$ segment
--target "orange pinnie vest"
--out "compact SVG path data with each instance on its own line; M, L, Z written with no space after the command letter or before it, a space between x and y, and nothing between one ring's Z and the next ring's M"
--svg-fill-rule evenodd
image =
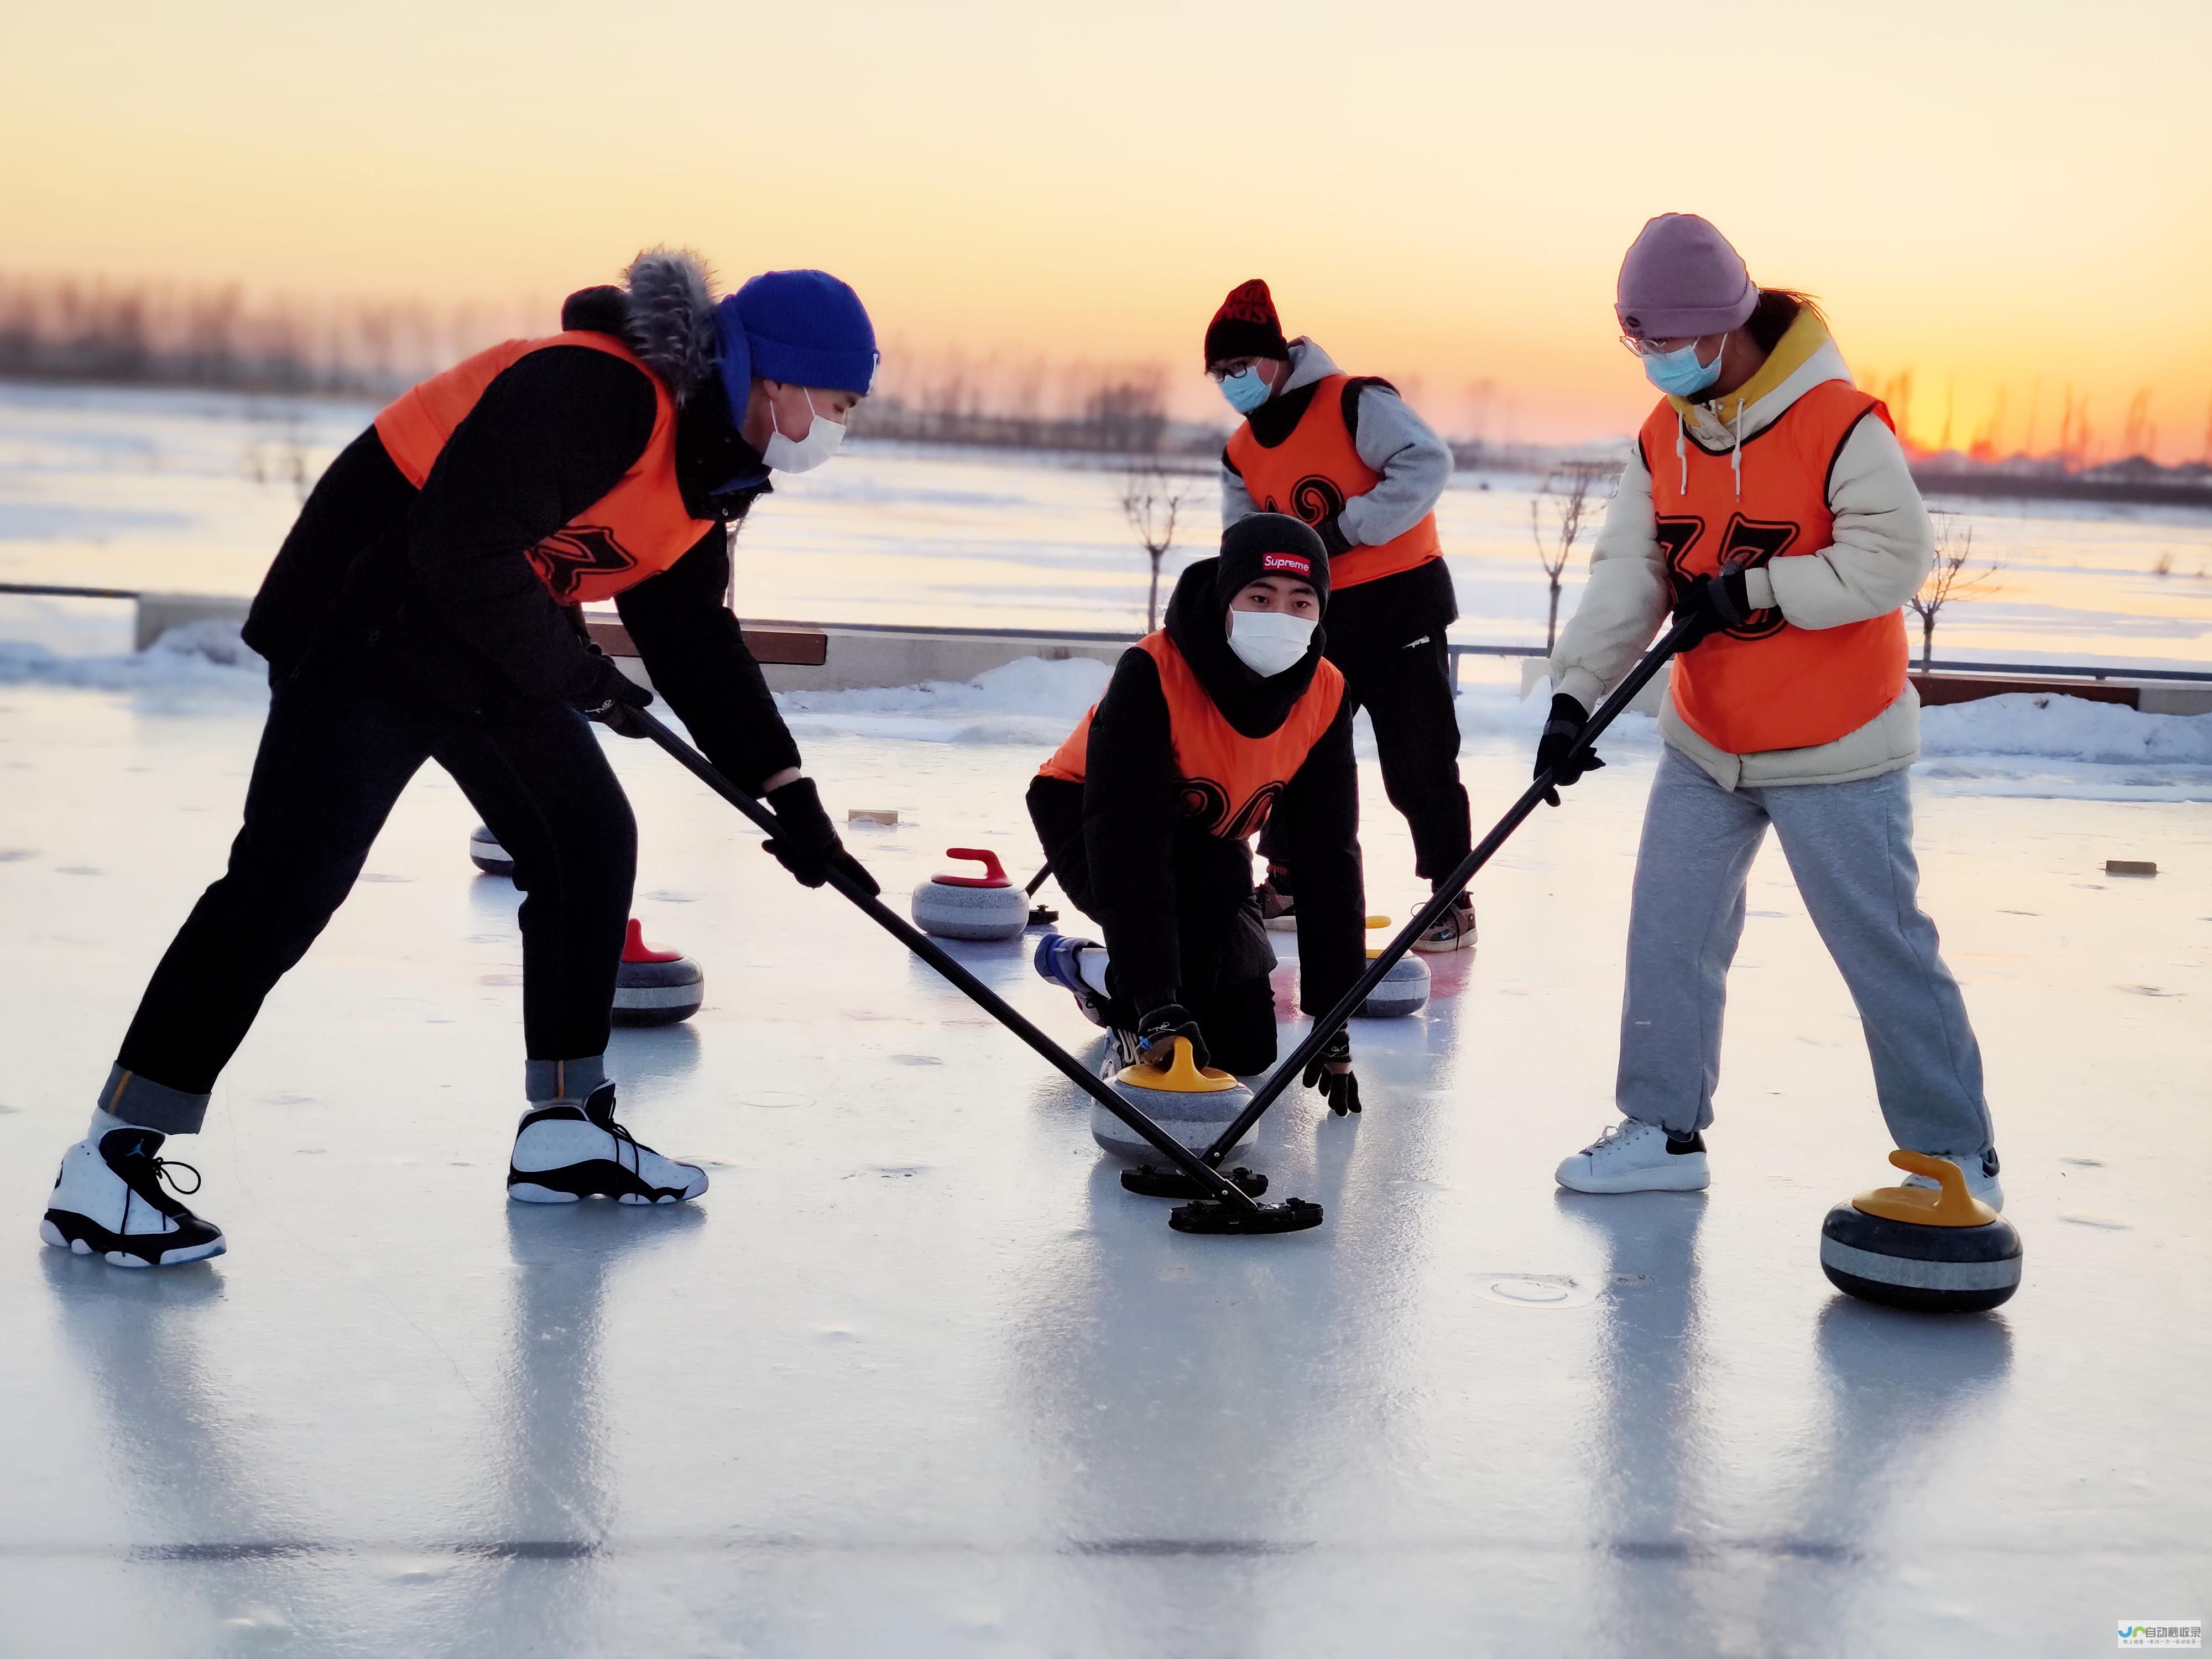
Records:
M1343 412L1343 392L1351 378L1340 372L1316 381L1310 401L1291 434L1273 449L1261 444L1247 421L1232 434L1225 448L1249 495L1262 511L1291 513L1314 526L1340 510L1349 499L1369 492L1382 477L1360 459ZM1338 591L1410 569L1441 556L1441 544L1432 512L1398 537L1380 544L1357 546L1330 559L1329 575L1331 589Z
M400 395L379 413L374 423L380 440L402 473L419 489L452 434L495 377L533 351L562 346L586 347L617 357L645 373L653 389L656 415L644 452L610 492L527 551L531 564L553 595L565 605L607 599L670 568L716 524L693 519L684 507L675 467L676 408L665 385L632 351L611 335L573 330L537 340L510 340L477 354Z
M1656 527L1678 606L1694 582L1728 568L1759 568L1777 558L1816 554L1832 544L1833 520L1826 491L1834 458L1859 422L1871 415L1892 425L1882 402L1838 380L1815 386L1741 447L1740 477L1730 453L1711 454L1691 442L1677 458L1678 416L1662 399L1638 434L1643 458L1652 477ZM1697 734L1726 752L1740 755L1826 744L1857 729L1887 708L1905 685L1909 646L1900 611L1827 629L1802 629L1770 609L1753 611L1742 626L1711 636L1674 662L1671 694L1676 712Z
M1344 678L1333 664L1321 660L1310 684L1275 732L1257 738L1239 734L1217 708L1185 659L1164 630L1147 635L1136 646L1154 658L1170 714L1170 735L1185 815L1207 832L1230 841L1248 838L1265 823L1277 799L1335 719L1344 695ZM1041 775L1079 783L1085 776L1089 739L1096 704L1040 769Z

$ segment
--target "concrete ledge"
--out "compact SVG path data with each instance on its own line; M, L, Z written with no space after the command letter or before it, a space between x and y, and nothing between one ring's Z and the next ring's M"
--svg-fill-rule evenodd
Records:
M134 649L144 651L172 628L204 621L244 623L252 602L247 597L145 592L137 594L134 633Z

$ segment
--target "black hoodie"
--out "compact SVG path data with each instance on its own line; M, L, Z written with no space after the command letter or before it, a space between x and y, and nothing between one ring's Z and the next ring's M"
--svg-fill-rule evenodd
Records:
M1224 988L1267 972L1275 962L1252 900L1252 861L1248 843L1209 834L1183 814L1166 699L1152 656L1136 648L1124 653L1092 719L1083 784L1041 775L1030 786L1030 809L1062 890L1103 927L1117 994L1143 1013L1182 999L1186 981ZM1285 832L1298 902L1302 1007L1322 1013L1353 983L1364 966L1364 896L1358 836L1357 775L1348 699L1275 804L1273 817ZM1170 602L1164 629L1230 725L1245 737L1261 738L1277 730L1310 687L1325 645L1319 629L1305 658L1279 675L1260 680L1228 648L1224 611L1214 596L1214 559L1184 570Z

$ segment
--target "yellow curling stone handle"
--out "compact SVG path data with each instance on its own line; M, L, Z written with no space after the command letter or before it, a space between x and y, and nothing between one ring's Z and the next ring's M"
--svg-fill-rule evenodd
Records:
M1128 1086L1167 1092L1192 1093L1227 1091L1238 1086L1233 1075L1216 1068L1200 1068L1195 1062L1193 1048L1188 1037L1175 1037L1172 1060L1164 1072L1142 1063L1124 1067L1116 1081Z
M1997 1219L1997 1212L1967 1192L1963 1174L1952 1160L1899 1150L1889 1154L1893 1166L1937 1180L1940 1188L1878 1188L1856 1194L1851 1201L1854 1208L1877 1217L1911 1224L1944 1227L1972 1227L1989 1224Z

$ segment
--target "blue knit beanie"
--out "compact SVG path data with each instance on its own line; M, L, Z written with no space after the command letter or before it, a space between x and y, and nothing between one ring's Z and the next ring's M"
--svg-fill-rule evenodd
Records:
M874 332L866 308L852 287L823 271L807 270L770 272L757 276L714 306L714 319L720 350L719 369L732 410L742 419L753 377L865 395L872 387L878 356Z

